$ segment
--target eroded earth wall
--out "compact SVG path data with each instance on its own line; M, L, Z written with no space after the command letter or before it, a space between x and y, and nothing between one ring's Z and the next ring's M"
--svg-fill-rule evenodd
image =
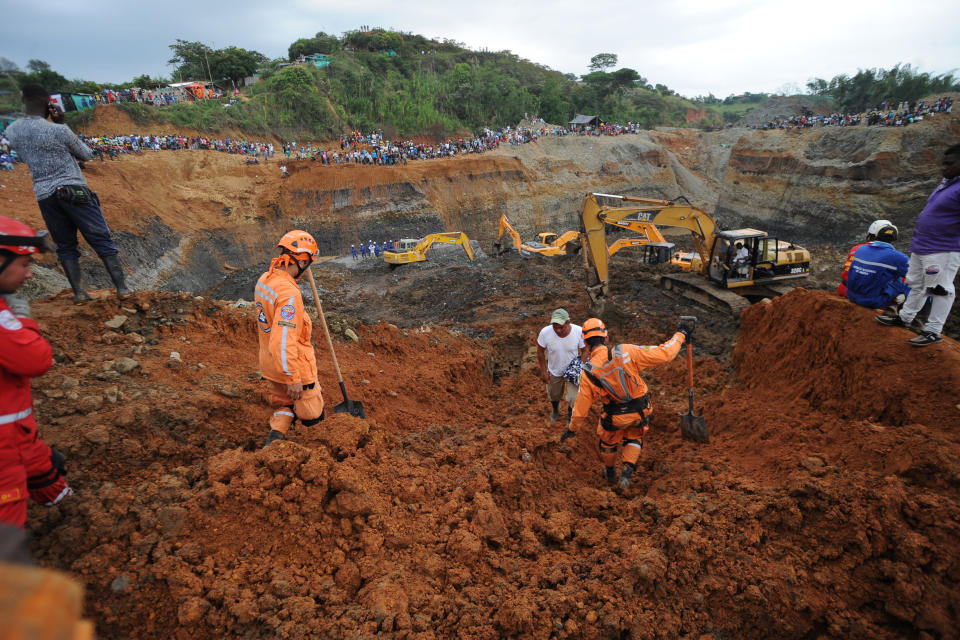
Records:
M145 152L111 161L88 163L88 182L99 195L135 287L200 292L219 285L231 273L265 264L273 251L273 239L295 226L314 233L323 255L344 255L352 244L420 236L437 231L463 231L486 247L494 241L499 215L507 213L525 240L542 231L561 232L577 228L580 203L588 191L670 198L682 195L717 216L723 228L751 225L805 244L835 243L844 246L862 237L864 227L877 216L894 220L906 234L938 178L938 158L943 148L960 138L960 123L956 114L942 114L910 127L832 127L799 131L754 131L734 128L714 133L675 129L612 137L570 136L519 146L505 145L484 155L416 162L396 167L354 165L326 166L310 161L287 161L292 177L280 180L279 159L247 166L239 156L202 150ZM3 177L9 212L37 226L42 225L25 167ZM41 294L58 290L67 284L58 271L39 269ZM90 255L82 262L91 286L108 287L105 272ZM123 131L137 131L133 122Z

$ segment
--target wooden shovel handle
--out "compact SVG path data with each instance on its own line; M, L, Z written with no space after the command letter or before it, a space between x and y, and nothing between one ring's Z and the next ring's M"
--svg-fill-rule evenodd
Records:
M693 371L692 348L692 344L688 337L686 344L686 354L688 373L688 385L692 390L693 386Z
M313 296L319 319L323 328L328 344L330 352L341 389L343 389L343 379L335 353L333 342L325 319L312 271L312 267L308 267L307 273L309 282Z

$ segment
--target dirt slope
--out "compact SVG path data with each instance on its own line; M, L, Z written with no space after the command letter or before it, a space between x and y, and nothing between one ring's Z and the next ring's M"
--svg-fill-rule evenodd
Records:
M553 301L529 302L533 316L463 324L494 335L482 341L437 325L403 329L387 324L357 326L360 342L336 342L350 393L367 406L367 421L333 414L316 429L296 428L291 441L260 451L266 413L255 374L253 318L247 308L169 293L141 293L123 305L107 298L77 309L65 295L34 304L39 322L55 346L57 365L35 385L43 436L66 452L77 495L58 509L30 508L36 551L44 563L69 570L87 583L89 613L102 637L186 638L253 637L412 638L953 637L958 624L960 441L955 390L960 379L960 350L953 340L925 350L909 350L903 331L876 326L868 312L822 292L797 292L745 312L731 370L714 358L697 358L697 388L713 438L705 447L685 443L677 434L675 414L685 410L685 371L679 360L649 372L656 410L634 489L620 496L602 485L593 434L581 433L564 448L555 444L561 427L548 422L540 383L529 366L528 346ZM645 343L663 334L656 316L643 315L615 330L617 338ZM328 402L340 401L329 365L320 372ZM478 305L516 304L514 295L492 293ZM116 332L102 324L119 314L128 317ZM180 368L168 367L172 350L182 357Z

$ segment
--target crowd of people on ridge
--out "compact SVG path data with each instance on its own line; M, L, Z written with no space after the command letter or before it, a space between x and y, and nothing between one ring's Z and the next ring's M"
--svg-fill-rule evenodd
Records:
M453 157L495 149L502 145L520 145L537 142L542 137L575 135L612 136L638 132L642 129L637 123L629 122L624 125L613 123L571 130L560 126L535 128L507 126L496 130L485 128L473 138L452 138L440 143L428 143L411 139L391 140L386 138L382 129L367 134L356 130L339 138L339 149L322 149L320 143L309 142L298 146L296 141L281 143L279 152L288 160L304 160L329 165L351 164L386 165L406 164L409 160L422 160ZM277 152L272 142L211 138L200 136L138 134L86 136L78 134L79 138L90 147L96 158L116 160L123 154L134 154L146 151L205 149L247 156L246 162L253 165L273 158ZM8 158L11 167L18 159L14 155ZM535 123L544 124L541 119L536 119Z
M896 104L885 101L873 109L861 113L849 114L836 113L825 115L802 114L786 119L778 119L752 128L765 130L772 129L811 128L817 126L852 126L863 124L870 126L905 126L919 121L938 113L952 113L953 98L943 97L930 103L902 101Z

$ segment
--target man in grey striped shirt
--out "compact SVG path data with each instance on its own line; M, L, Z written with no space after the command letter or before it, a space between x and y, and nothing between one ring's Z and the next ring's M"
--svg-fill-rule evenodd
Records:
M80 266L77 232L81 233L103 262L116 288L118 297L122 299L130 294L118 256L118 250L113 242L96 194L89 189L78 163L92 159L92 152L63 122L63 113L50 100L48 92L41 85L29 84L21 88L26 117L14 121L6 130L5 134L21 158L29 167L38 204L47 227L57 247L57 254L73 290L75 303L87 302L91 298L83 286Z

